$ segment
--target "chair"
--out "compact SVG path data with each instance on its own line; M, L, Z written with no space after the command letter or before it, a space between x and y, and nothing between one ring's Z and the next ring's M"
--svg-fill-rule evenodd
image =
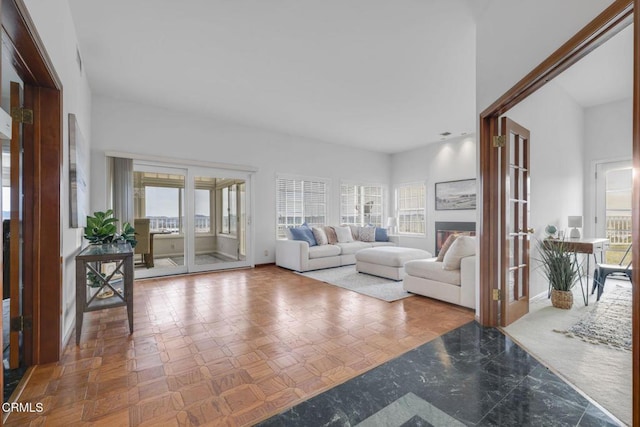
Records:
M142 261L147 268L150 268L151 255L150 252L150 218L135 218L134 223L135 235L137 242L134 253L136 254L140 254L142 258Z
M632 278L632 262L630 261L626 264L624 264L626 258L631 251L631 245L628 246L619 264L597 264L594 273L594 279L592 291L592 295L598 289L597 298L598 302L603 292L604 286L606 279L609 275L625 275L631 282Z

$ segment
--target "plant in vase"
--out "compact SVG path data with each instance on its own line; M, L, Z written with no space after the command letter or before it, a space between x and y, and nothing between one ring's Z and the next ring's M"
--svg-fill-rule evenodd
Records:
M137 243L135 236L135 230L130 223L125 222L122 227L121 234L118 234L116 224L119 220L113 217L113 210L110 209L106 211L96 211L93 216L87 216L87 224L84 230L84 236L90 243L95 245L113 243L129 243L133 249ZM102 281L98 279L97 274L90 271L87 275L89 286L102 286ZM101 266L97 265L95 270L101 271ZM99 274L104 278L107 276L102 272Z
M538 248L542 270L544 275L549 282L551 289L551 300L554 307L569 309L573 303L573 293L571 291L575 284L579 274L578 267L572 258L573 252L569 250L569 243L563 240L547 240L539 241Z

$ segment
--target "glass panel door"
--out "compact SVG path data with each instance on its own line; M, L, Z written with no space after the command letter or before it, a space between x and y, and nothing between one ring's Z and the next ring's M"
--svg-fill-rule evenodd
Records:
M194 245L193 253L188 264L189 271L202 271L241 267L250 265L246 255L247 251L247 210L249 205L247 199L248 175L231 171L200 168L189 168L193 190L193 196L191 206L193 224L192 229Z
M611 242L605 252L605 262L611 264L628 263L631 259L627 250L631 244L632 177L632 166L630 161L599 163L596 167L596 229L597 237L607 237Z
M188 237L186 233L185 214L185 189L187 170L179 168L171 168L140 162L134 162L134 226L138 243L135 249L135 272L136 278L149 277L187 272L186 263L186 252Z

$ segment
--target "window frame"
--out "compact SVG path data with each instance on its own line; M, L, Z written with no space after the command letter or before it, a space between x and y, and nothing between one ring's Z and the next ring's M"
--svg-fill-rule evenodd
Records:
M281 204L280 201L280 180L298 181L303 185L302 192L304 196L304 183L307 182L324 185L324 220L322 224L314 222L308 225L327 225L330 213L331 189L331 180L327 178L308 176L285 174L276 174L275 181L275 233L277 239L286 239L286 234L283 229L291 226L300 225L306 222L304 208L304 198L300 201L302 210L300 217L302 221L298 225L296 220L297 216L295 213L291 216L294 218L294 224L280 223L281 214L280 209Z
M427 235L427 214L428 196L427 181L414 181L396 185L394 189L394 214L397 220L396 230L394 234L405 236L426 237ZM423 209L423 222L424 232L401 232L401 222L399 193L402 188L409 187L416 187L420 186L424 192L423 202L424 204ZM415 209L406 209L407 211L421 209L417 208Z
M388 208L388 188L386 185L378 183L367 183L351 181L341 181L340 184L339 194L340 200L339 204L340 210L339 214L340 224L344 224L360 226L364 226L370 223L377 227L384 228L386 227L385 219ZM375 224L370 221L366 222L365 218L366 212L366 206L363 204L359 204L362 208L358 214L360 218L360 222L355 223L344 220L352 214L346 214L344 209L345 205L343 201L344 193L342 188L346 186L353 187L359 187L361 191L366 187L376 187L380 189L381 194L380 213L380 224ZM361 199L359 203L363 203L362 199L367 196L361 193L359 197Z

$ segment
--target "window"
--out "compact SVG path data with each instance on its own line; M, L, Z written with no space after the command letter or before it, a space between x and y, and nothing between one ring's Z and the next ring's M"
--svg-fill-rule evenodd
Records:
M211 201L211 190L207 189L200 189L196 188L194 192L195 202L195 233L210 233L211 231L210 223Z
M176 188L147 186L145 189L145 208L146 216L151 219L150 226L151 231L161 231L182 232L181 212L182 194L182 188Z
M400 186L396 191L396 213L398 220L398 233L409 234L426 234L426 187L424 183L417 183L415 184L409 184Z
M134 218L150 218L150 232L164 232L183 233L183 222L185 177L179 174L155 172L148 172L138 170L134 172Z
M221 234L230 234L234 235L237 234L237 184L233 184L222 188L222 225Z
M292 178L278 177L276 179L277 238L285 238L285 228L293 226L298 226L306 222L309 226L320 226L326 224L327 201L327 182L316 179Z
M384 202L383 198L384 190L382 186L376 185L367 185L341 184L341 224L360 225L370 224L381 227L383 224L383 210Z

